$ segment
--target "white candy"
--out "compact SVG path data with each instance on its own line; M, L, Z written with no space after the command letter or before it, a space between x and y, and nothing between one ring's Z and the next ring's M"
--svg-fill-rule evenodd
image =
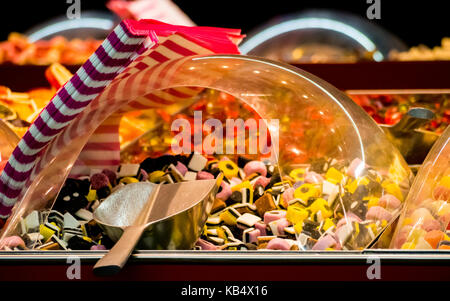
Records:
M35 232L32 230L36 230L36 232L39 228L40 224L39 214L38 211L32 211L25 219L25 223L27 231L28 232Z
M193 155L188 165L188 168L195 171L200 171L205 167L207 162L207 158L206 158L200 154L193 154Z
M34 242L39 240L43 240L44 238L45 237L38 232L34 232L36 233L27 233L26 236L30 241Z
M140 166L139 164L122 164L119 168L118 174L118 178L131 176L132 177L137 176Z
M67 250L68 243L65 241L58 238L58 237L54 235L50 238L57 243L65 250Z
M69 213L68 212L64 214L64 227L67 228L76 228L80 227L80 223Z
M89 221L93 219L93 213L87 210L82 208L83 209L80 209L74 214L78 217L84 220Z
M337 228L336 234L339 240L341 245L344 245L347 240L350 236L353 230L352 224L350 223L349 223L342 226L338 229Z
M339 186L327 181L323 181L322 185L322 190L323 194L328 195L328 205L331 207L336 199L336 198L339 193Z
M176 182L180 182L184 180L184 178L183 176L173 164L170 164L168 168L170 172L170 173L175 180Z
M261 221L261 218L255 215L249 213L245 213L239 217L236 222L238 223L236 224L241 224L249 227L253 227L257 222Z
M196 180L197 174L196 172L189 171L185 173L184 180L187 181L191 181Z

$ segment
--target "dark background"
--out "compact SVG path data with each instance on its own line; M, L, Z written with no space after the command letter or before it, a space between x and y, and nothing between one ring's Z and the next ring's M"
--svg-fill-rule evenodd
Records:
M274 0L270 1L240 0L174 0L191 18L197 25L241 28L246 33L278 15L294 13L309 8L322 8L333 9L350 12L366 19L366 11L370 4L366 4L368 0ZM432 0L422 1L400 0L381 0L381 20L370 21L375 22L396 35L408 45L413 46L421 43L430 46L440 45L441 37L450 36L449 10L445 4L448 0ZM2 15L0 19L0 40L6 39L9 32L13 31L22 32L35 25L46 20L51 17L65 15L69 4L64 0L29 1L13 0L3 0L1 9ZM81 0L82 12L90 9L106 10L105 5L106 1L100 0Z

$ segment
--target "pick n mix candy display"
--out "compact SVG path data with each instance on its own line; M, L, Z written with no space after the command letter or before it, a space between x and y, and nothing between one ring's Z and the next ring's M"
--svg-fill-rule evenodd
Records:
M389 60L402 61L419 61L446 60L450 60L450 37L444 37L441 42L441 46L436 46L431 49L425 45L421 45L414 47L410 48L408 51L400 52L393 50L389 55Z
M420 170L414 182L405 204L405 208L399 221L396 231L392 240L391 247L399 249L418 249L422 250L435 249L450 249L450 234L449 229L450 215L450 128L449 126L433 147Z
M235 43L240 37L237 31L173 26L153 21L124 21L113 34L123 38L120 47L131 49L130 43L135 42L128 67L116 71L108 85L98 87L99 83L88 79L93 70L84 67L64 86L36 120L12 156L0 177L1 216L9 217L1 241L10 248L33 247L43 249L102 249L111 247L111 241L92 220L92 213L102 201L122 186L141 181L164 183L210 179L221 173L224 177L197 248L231 250L241 249L304 250L361 250L368 246L399 213L410 184L411 172L399 153L387 140L383 133L368 115L345 95L326 83L298 69L270 61L237 55L216 55L215 52L238 52ZM269 134L259 131L257 140L271 146L267 154L264 147L252 154L246 147L243 153L238 152L239 147L231 148L231 152L221 153L219 148L211 153L175 153L171 135L147 149L141 147L144 155L132 152L130 156L120 156L119 125L123 115L130 111L149 110L164 110L169 125L178 119L187 120L200 112L205 112L204 118L216 117L215 127L238 118L264 120ZM111 65L126 56L112 50L110 37L95 55L110 53L102 66ZM200 131L186 131L188 138L207 132L220 133L204 126L208 120L201 120ZM155 38L153 47L141 48L149 36ZM219 114L224 102L237 109ZM61 120L59 110L67 110L71 118ZM220 104L215 112L211 107ZM159 153L151 148L159 146Z
M424 130L428 130L440 134L443 132L450 123L450 95L446 94L392 94L378 95L372 94L368 95L360 94L354 94L349 90L349 96L358 104L379 124L392 125L396 124L408 111L410 109L416 107L421 107L429 109L435 113L435 118L424 126L423 127Z
M51 86L52 87L41 87L32 89L26 92L14 92L9 88L4 86L0 86L0 118L8 122L11 127L19 136L23 136L30 125L40 113L43 108L47 105L54 95L56 91L70 79L72 75L65 67L58 63L53 63L45 70L45 76Z
M267 161L258 161L239 156L236 162L226 157L218 158L208 157L195 153L189 156L167 155L155 158L148 158L139 164L123 164L115 171L107 169L92 175L66 181L50 211L33 211L20 221L20 234L3 241L4 248L15 249L33 248L40 250L98 250L111 248L113 243L93 219L93 211L110 195L127 184L148 181L154 183L172 183L216 178L220 172L226 176L218 192L201 238L196 245L198 249L245 250L267 249L278 250L324 250L361 249L370 243L400 210L403 198L401 189L357 158L349 164L332 159L317 160L308 165L292 169L288 175L281 176L277 166Z
M90 39L84 40L78 39L68 40L62 36L55 37L50 40L41 40L34 42L30 42L27 37L18 33L11 33L8 37L7 41L0 42L0 63L11 63L19 65L24 65L28 64L37 65L48 65L54 63L59 63L67 65L76 65L84 63L89 57L100 45L101 41Z

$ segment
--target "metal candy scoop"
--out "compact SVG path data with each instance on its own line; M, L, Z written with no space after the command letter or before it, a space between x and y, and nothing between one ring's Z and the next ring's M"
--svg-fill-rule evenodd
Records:
M433 132L419 129L422 126L434 118L435 114L429 109L417 107L418 108L413 108L408 111L399 122L392 126L386 125L380 125L389 139L399 150L409 165L421 164L425 158L435 141L438 139L439 135Z
M200 235L208 215L211 211L215 196L218 190L223 177L221 174L217 179L185 182L170 184L155 184L147 182L133 183L122 187L105 199L94 212L94 219L113 241L117 241L113 248L94 265L94 273L98 275L113 275L119 272L136 246L142 249L191 249Z

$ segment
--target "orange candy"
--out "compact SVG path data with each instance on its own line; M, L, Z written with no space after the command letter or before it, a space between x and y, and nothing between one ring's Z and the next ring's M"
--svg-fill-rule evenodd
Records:
M444 239L444 235L445 235L442 231L436 230L432 230L425 235L424 239L435 249L436 249L440 241Z

